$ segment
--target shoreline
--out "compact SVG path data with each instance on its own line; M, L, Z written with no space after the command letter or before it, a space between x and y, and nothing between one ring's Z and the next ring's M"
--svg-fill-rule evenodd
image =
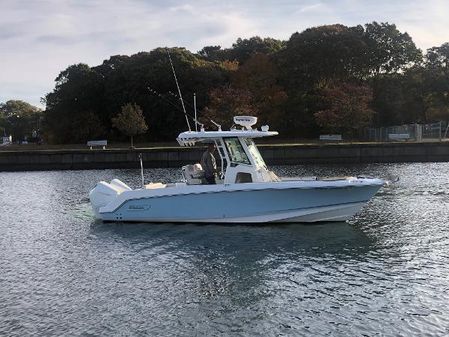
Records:
M139 168L139 154L142 153L145 168L175 168L186 164L198 162L204 150L204 147L194 147L190 148L182 147L161 146L157 147L130 149L57 149L8 151L4 148L0 153L0 171L70 170L94 169ZM449 142L428 142L422 143L396 142L394 143L335 143L313 144L258 144L258 148L268 165L326 164L392 162L449 162Z

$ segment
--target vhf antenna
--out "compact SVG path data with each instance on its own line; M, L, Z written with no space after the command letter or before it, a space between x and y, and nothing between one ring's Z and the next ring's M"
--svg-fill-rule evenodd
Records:
M179 99L180 99L183 110L188 127L189 131L191 131L191 127L189 122L182 95L178 82L174 67L172 61L168 48L166 49L170 63L174 77L179 95Z

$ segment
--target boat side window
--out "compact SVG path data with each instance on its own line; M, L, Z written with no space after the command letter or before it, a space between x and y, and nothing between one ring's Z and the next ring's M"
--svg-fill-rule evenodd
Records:
M224 138L224 141L226 145L229 155L231 163L241 164L245 164L250 165L250 162L238 138Z
M250 154L253 158L255 162L257 168L266 168L266 164L264 160L254 142L252 139L247 138L246 140L245 138L245 142L247 146L248 150Z

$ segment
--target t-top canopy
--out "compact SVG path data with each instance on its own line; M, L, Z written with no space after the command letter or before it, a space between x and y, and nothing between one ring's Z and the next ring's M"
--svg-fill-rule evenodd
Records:
M254 129L249 130L245 130L231 129L233 130L225 131L187 131L180 133L177 139L178 143L182 146L192 146L199 142L209 142L213 140L222 138L231 137L256 138L258 138L278 135L278 131L262 131Z

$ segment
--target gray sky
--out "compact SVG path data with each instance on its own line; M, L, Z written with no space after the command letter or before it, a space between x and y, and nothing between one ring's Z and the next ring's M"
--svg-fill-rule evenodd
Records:
M419 48L426 49L449 41L449 1L445 0L369 0L272 0L187 1L175 0L123 0L117 1L95 0L0 0L0 103L12 99L20 99L41 107L40 98L53 89L56 76L69 65L82 62L94 67L112 55L123 54L129 55L142 51L149 51L157 47L170 46L181 46L195 52L208 45L231 46L237 38L248 38L256 35L286 40L295 32L319 25L338 23L350 26L374 21L395 23L400 31L409 33Z

